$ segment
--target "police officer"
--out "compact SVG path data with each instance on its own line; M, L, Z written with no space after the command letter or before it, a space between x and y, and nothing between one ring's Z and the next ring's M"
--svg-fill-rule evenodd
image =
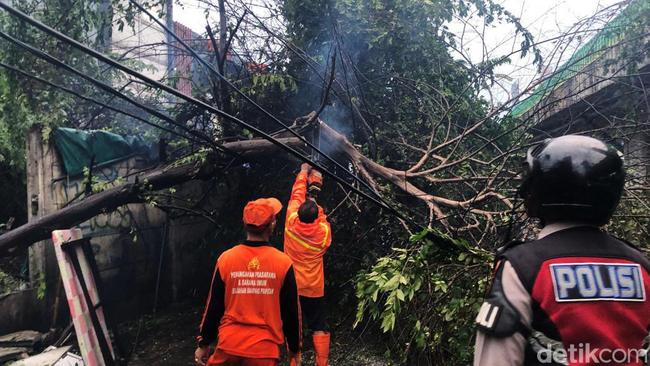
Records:
M599 228L608 222L619 202L624 184L624 172L621 154L613 147L593 138L570 135L547 140L530 149L527 155L527 170L520 191L529 216L540 219L543 227L536 241L508 245L498 253L493 283L476 319L478 330L475 348L474 366L541 365L585 365L602 364L643 365L641 349L650 327L650 262L637 248L606 233Z

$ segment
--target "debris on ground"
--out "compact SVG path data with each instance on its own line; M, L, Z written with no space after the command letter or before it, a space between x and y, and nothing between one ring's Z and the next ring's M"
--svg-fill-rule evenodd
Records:
M31 330L24 330L0 336L0 348L19 347L26 348L30 350L36 350L41 346L43 338L43 334L39 332Z
M84 364L83 359L79 356L70 352L72 348L71 346L67 346L58 348L54 347L49 347L40 354L23 359L11 364L11 366L83 366Z
M122 345L127 356L129 366L155 366L159 365L194 366L193 356L196 345L196 334L203 310L201 304L188 302L170 305L153 315L145 315L138 319L119 324ZM76 339L73 335L57 334L59 338L66 338L65 346L47 348L40 353L41 349L49 344L50 335L32 331L24 331L0 336L0 365L23 366L84 366L83 360L76 353ZM386 366L390 364L376 345L368 343L362 334L354 334L347 325L339 325L333 331L334 336L331 348L332 364L339 366ZM313 364L314 355L310 334L304 334L304 346L303 359L307 365ZM355 344L354 350L349 346Z
M28 357L29 355L39 351L42 347L43 334L39 332L31 330L25 330L4 335L0 335L0 364L18 360Z
M193 356L196 345L196 337L202 313L202 304L196 303L181 303L169 306L155 315L146 315L140 319L121 324L120 332L126 345L130 345L132 352L129 362L129 366L161 366L165 365L184 366L194 366ZM378 346L367 342L365 338L358 334L353 334L350 327L343 325L333 330L333 339L331 347L331 364L338 366L387 366L391 364L386 358ZM314 365L314 355L310 334L303 334L304 340L303 365Z
M44 334L33 330L25 330L4 335L0 335L0 365L23 366L84 366L83 359L72 351L76 351L73 345L58 347L52 346L42 349L53 341L56 332L52 331Z
M28 356L28 349L20 347L6 347L0 348L0 364L4 364L7 362L15 361Z

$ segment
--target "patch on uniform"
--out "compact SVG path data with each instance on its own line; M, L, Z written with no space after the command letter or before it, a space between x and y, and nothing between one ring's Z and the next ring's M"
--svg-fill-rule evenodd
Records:
M590 301L645 301L646 297L644 282L640 265L636 264L604 263L565 263L561 264L551 264L550 269L556 301L561 302Z
M253 257L249 263L248 262L247 269L250 271L259 270L260 266L260 262L258 258L257 257Z
M478 314L475 321L481 327L486 330L490 330L494 329L496 322L498 316L501 310L499 306L490 303L486 301L482 305Z

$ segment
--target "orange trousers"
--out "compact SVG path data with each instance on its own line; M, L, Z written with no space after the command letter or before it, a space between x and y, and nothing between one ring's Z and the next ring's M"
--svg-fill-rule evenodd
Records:
M247 358L236 356L230 355L222 351L217 349L212 355L209 359L206 366L278 366L278 359L267 358L263 359Z

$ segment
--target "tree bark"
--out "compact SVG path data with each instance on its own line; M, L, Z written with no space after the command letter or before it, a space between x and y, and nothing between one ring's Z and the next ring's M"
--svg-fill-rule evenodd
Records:
M20 249L29 247L32 243L50 238L52 230L67 229L83 222L99 214L110 212L126 204L144 202L143 195L146 191L154 191L178 185L196 179L210 179L218 170L215 163L220 159L217 155L212 155L203 162L196 162L178 166L165 166L136 177L135 181L111 188L93 195L53 213L41 217L17 228L0 235L0 256L11 254ZM277 147L267 140L256 139L223 144L224 147L237 153L244 157L251 157L270 154L277 151ZM281 138L280 141L295 148L304 148L304 144L298 138Z
M217 171L215 163L218 156L214 155L202 163L198 163L161 168L139 176L135 182L118 186L88 197L81 201L51 214L44 216L6 233L0 236L0 257L15 249L28 247L34 242L48 238L52 230L69 228L79 224L99 214L112 211L125 204L143 202L142 196L145 191L159 190L197 179L207 179L213 177ZM452 209L461 209L473 214L481 215L489 219L498 212L485 211L472 207L475 204L495 197L508 205L508 200L491 191L485 191L468 200L456 200L431 194L421 189L411 182L412 175L407 171L393 169L382 165L362 154L344 135L333 129L324 122L317 118L315 111L307 116L296 119L292 128L300 133L306 133L316 123L320 125L321 141L346 155L357 171L361 179L365 180L372 189L379 193L380 187L376 179L379 178L397 187L407 194L417 198L427 205L429 212L429 225L433 225L433 220L439 220L442 225L449 228L449 224L441 207ZM245 157L259 155L267 155L278 150L276 146L267 140L255 139L227 143L223 146ZM287 132L276 135L278 140L293 147L305 148L304 144L296 137L286 137Z

